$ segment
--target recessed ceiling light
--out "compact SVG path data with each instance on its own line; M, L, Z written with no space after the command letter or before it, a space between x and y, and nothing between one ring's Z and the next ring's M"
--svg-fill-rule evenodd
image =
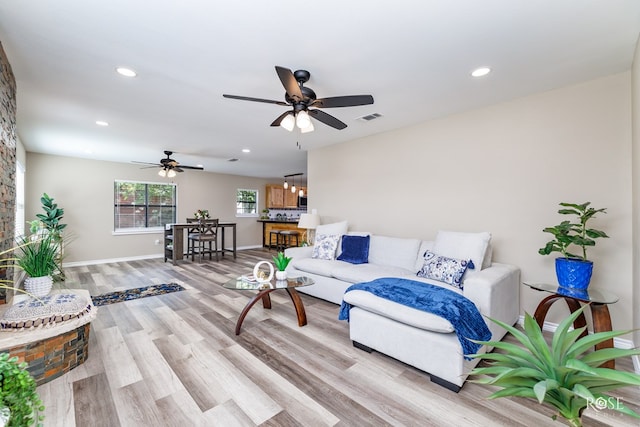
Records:
M488 67L481 67L476 69L470 74L474 77L481 77L486 75L490 73L491 71L492 70Z
M125 67L119 67L115 69L119 74L128 77L134 77L138 74L133 70Z
M242 152L245 153L250 153L251 151L250 149L246 148L242 149Z
M110 125L109 124L109 123L105 121L99 120L98 119L95 123L96 125L105 127Z

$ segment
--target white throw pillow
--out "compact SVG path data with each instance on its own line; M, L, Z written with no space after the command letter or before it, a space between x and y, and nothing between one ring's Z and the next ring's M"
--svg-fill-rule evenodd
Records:
M341 235L327 235L321 234L317 235L313 247L312 258L317 259L330 260L334 260L336 255L336 251Z
M445 231L440 230L437 235L433 247L432 252L442 256L466 260L472 260L476 271L480 271L483 267L483 261L491 239L491 234L487 232L472 233Z

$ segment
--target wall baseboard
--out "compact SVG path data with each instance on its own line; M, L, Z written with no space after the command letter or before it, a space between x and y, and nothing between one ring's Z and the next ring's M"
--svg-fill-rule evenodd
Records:
M142 260L148 259L152 259L163 258L164 254L152 254L148 255L107 259L91 260L68 262L63 263L63 267L67 267L84 266L101 264L122 262ZM249 246L236 247L238 251L250 249L257 249L263 247L260 245L253 245Z
M632 340L623 339L616 337L614 340L614 347L624 349L631 349L636 348ZM558 326L558 324L545 321L543 327L543 331L555 332ZM640 373L640 361L636 355L633 359L634 365L634 370L638 373ZM520 316L518 322L519 326L523 326L524 322L524 316Z

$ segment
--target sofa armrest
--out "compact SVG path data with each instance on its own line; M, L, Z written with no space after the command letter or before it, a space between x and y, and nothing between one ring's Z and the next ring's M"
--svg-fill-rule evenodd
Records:
M301 247L291 247L285 249L285 256L290 257L294 259L307 258L311 258L313 251L313 246L305 246Z
M464 280L464 296L473 301L484 316L499 320L511 325L517 322L520 312L520 269L509 264L492 263L491 267L475 272ZM506 331L487 319L487 323L493 334L493 339L500 339Z

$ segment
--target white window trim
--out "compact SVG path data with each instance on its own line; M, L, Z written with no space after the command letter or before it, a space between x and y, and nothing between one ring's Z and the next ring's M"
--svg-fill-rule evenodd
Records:
M243 188L238 188L236 191L236 196L235 200L236 206L235 211L236 209L236 213L235 217L238 218L252 218L259 217L258 211L259 205L259 190L255 189ZM238 191L251 191L255 192L256 196L256 203L255 201L256 209L256 213L249 214L245 213L237 213L237 195Z
M114 236L125 235L129 235L152 234L164 233L164 227L159 227L137 228L113 228L111 234ZM114 182L116 183L120 182L131 183L150 184L155 185L159 184L164 185L171 185L175 187L176 201L176 220L177 222L178 200L178 187L177 183L170 183L154 181L143 181L131 180L115 179Z

